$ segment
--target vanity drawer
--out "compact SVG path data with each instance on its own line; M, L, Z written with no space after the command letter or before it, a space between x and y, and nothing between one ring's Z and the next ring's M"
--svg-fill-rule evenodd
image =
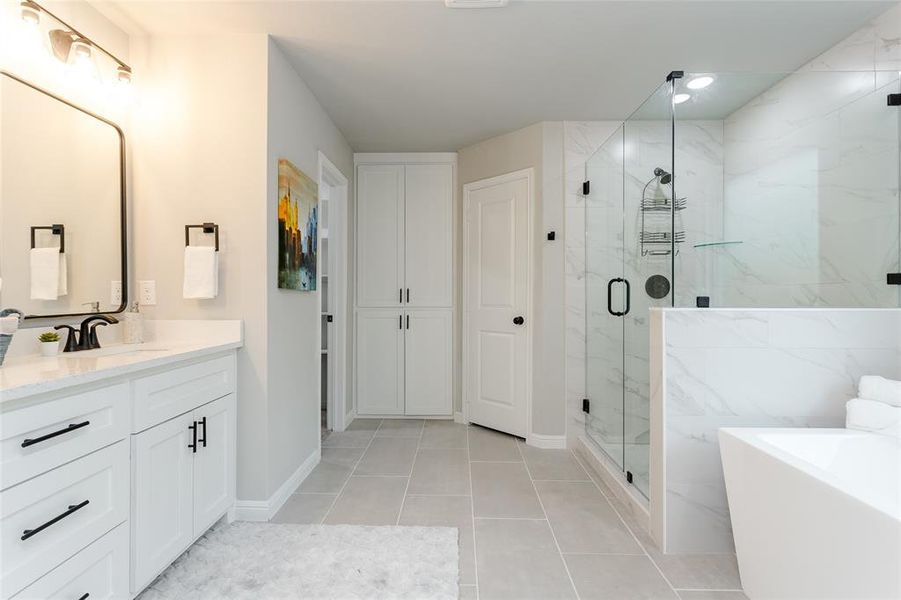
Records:
M0 489L4 489L124 438L128 435L130 404L128 398L129 390L128 383L123 383L36 404L4 413L0 419Z
M133 380L133 417L132 432L136 433L175 417L206 403L224 396L235 391L235 355L229 355Z
M74 600L82 598L87 594L90 600L125 599L129 597L128 583L129 551L128 524L121 524L114 529L14 596L12 600Z
M0 493L0 587L4 596L11 595L33 582L89 544L127 519L129 491L129 444L123 440Z

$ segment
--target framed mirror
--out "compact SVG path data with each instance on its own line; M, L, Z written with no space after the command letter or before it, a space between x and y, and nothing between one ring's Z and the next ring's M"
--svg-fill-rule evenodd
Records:
M116 124L6 72L0 71L0 308L17 308L29 318L68 317L100 312L122 312L127 305L125 158L125 135Z

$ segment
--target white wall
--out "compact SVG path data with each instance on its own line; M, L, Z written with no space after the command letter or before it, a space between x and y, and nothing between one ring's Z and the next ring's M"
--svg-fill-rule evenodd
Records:
M268 466L268 495L272 494L308 457L319 449L321 367L320 350L321 303L319 290L315 293L277 289L277 161L281 158L287 159L314 180L318 178L318 151L322 151L351 182L353 175L353 151L304 82L289 63L274 39L268 40L268 116L266 221L267 241L266 270L268 434L269 459Z
M565 435L564 344L563 314L564 294L561 265L563 261L563 186L562 180L563 124L559 122L544 122L492 138L458 151L459 193L456 222L463 223L462 188L464 184L531 167L535 174L535 201L533 206L534 246L532 271L534 296L533 313L531 323L533 339L532 432L539 435L561 437ZM463 245L461 227L457 234L457 263L462 264ZM455 392L455 411L462 410L461 388L458 382ZM455 344L460 348L462 318L458 313ZM457 287L457 312L462 312L462 284ZM457 382L461 381L460 368L461 356L457 353L455 369ZM546 233L552 230L557 231L557 241L547 241Z

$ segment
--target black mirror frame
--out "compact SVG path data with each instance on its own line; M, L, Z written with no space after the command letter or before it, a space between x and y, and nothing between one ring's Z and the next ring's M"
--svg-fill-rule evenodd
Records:
M127 230L126 207L126 187L125 138L123 130L115 123L64 99L42 88L20 78L4 70L0 70L0 74L79 111L112 127L119 136L119 168L120 212L120 250L122 293L121 303L118 309L106 312L113 314L124 312L128 304ZM48 314L28 314L23 319L38 319L75 317L97 313L91 312L76 312L72 313Z

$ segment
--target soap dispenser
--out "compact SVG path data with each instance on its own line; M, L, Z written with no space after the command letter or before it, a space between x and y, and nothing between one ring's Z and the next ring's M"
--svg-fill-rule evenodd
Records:
M123 321L123 342L126 344L138 344L143 342L143 315L139 310L139 304L135 301L129 311L124 314Z

